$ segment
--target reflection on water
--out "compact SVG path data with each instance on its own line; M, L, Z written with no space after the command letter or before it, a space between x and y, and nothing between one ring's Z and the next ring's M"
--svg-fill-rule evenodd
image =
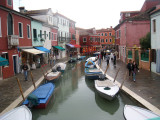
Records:
M46 109L34 109L32 110L33 116L33 120L85 120L98 120L96 119L103 120L124 120L123 115L123 108L125 104L137 104L130 99L124 94L119 94L116 99L112 101L108 101L99 96L94 87L94 81L92 80L85 79L84 70L84 61L82 61L72 64L67 64L67 66L66 70L62 75L59 81L55 84L56 86L55 90L54 95L51 99Z

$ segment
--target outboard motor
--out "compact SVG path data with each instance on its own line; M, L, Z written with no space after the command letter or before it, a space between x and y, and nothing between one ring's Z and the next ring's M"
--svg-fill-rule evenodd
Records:
M57 68L57 71L61 71L61 67L59 65Z
M107 79L105 75L106 74L100 74L99 76L99 80L103 80Z
M39 105L39 100L37 96L33 94L30 94L27 98L29 102L28 107L31 108L34 106L35 106Z
M52 69L52 72L57 72L57 70L56 69Z

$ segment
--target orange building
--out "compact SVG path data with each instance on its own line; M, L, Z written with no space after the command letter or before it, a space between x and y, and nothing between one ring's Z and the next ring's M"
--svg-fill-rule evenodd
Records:
M104 29L96 30L98 36L99 34L100 38L100 43L102 48L106 49L110 49L115 48L115 31L112 27L112 26L109 28Z

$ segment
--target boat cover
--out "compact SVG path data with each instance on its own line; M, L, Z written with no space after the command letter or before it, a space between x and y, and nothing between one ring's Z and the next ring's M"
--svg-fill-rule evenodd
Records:
M47 97L48 94L53 86L53 84L52 83L49 83L42 85L36 89L36 90L32 92L32 94L36 95L37 97L42 99Z
M95 62L91 61L93 60L89 60L85 63L85 67L90 67L95 65Z
M51 77L58 76L60 72L56 71L58 72L51 72L47 74L47 77Z
M102 81L96 80L96 83L98 87L113 87L114 86L113 82L112 82L108 80Z

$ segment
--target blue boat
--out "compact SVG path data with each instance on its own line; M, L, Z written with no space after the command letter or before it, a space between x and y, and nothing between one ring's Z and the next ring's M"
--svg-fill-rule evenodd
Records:
M85 63L85 67L88 68L95 68L96 65L94 64L96 63L91 60L89 60Z
M55 87L56 86L52 83L48 83L44 84L40 86L29 95L27 99L23 102L23 105L28 105L26 106L33 105L34 108L46 108L48 103L49 103L50 100L53 94Z
M96 68L85 68L85 74L86 78L93 80L99 79L99 77L102 73L103 72Z

